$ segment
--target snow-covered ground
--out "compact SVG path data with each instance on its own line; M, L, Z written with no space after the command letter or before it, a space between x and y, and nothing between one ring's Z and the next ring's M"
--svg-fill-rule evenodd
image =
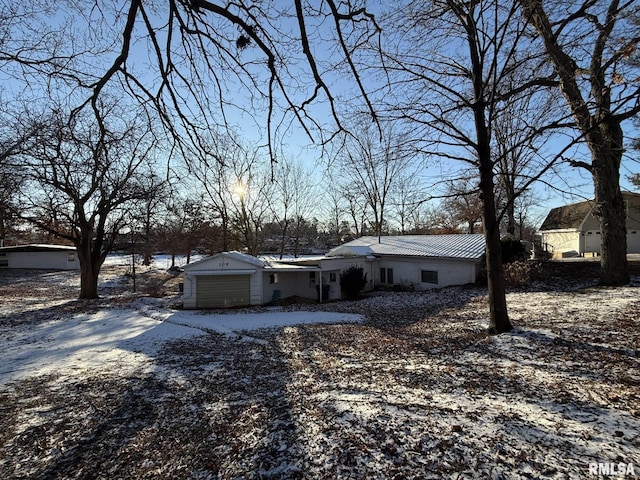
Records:
M592 278L567 281L554 288L542 284L507 295L514 331L501 336L486 336L488 308L481 287L457 287L422 293L380 293L356 302L206 312L175 310L177 302L166 258L159 258L151 268L138 267L140 290L163 291L162 299L132 292L127 257L113 257L105 267L101 285L103 299L94 303L74 300L79 282L76 273L0 271L0 478L167 478L218 479L253 478L514 478L632 478L640 476L640 302L637 283L615 289L595 287Z

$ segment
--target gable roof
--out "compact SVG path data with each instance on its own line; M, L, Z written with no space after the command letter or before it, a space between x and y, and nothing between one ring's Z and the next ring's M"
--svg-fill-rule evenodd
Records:
M447 235L417 235L395 236L383 236L379 238L375 236L364 236L335 248L328 253L326 257L351 256L399 256L466 259L476 260L481 258L485 250L484 234L449 234Z
M211 261L214 259L222 256L227 258L231 258L241 262L249 264L256 267L262 268L265 266L265 262L251 255L237 251L232 251L228 252L223 252L212 255L191 263L185 266L184 269L187 270L191 269L197 266Z
M578 230L589 214L591 215L596 201L592 199L587 201L579 202L559 207L553 208L548 214L540 228L540 231L571 229ZM640 201L640 194L623 190L622 195L625 200L637 206Z
M540 228L541 231L565 229L578 229L585 219L592 211L593 204L590 200L576 203L554 208L548 214Z

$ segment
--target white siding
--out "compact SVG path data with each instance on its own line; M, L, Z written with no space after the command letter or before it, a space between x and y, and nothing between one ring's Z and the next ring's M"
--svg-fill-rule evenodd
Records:
M183 308L190 309L198 308L198 300L197 302L198 291L197 284L199 277L203 276L207 277L218 276L222 277L229 276L229 278L244 275L248 276L249 280L249 305L260 305L263 303L262 292L262 273L263 269L260 262L256 259L253 262L248 256L244 256L232 252L219 254L189 265L185 268L183 294Z
M277 289L280 293L280 299L296 296L309 299L317 299L317 291L315 287L319 280L320 272L314 271L315 282L311 282L310 271L281 271L281 272L269 270L264 272L263 277L263 295L264 303L270 303L274 298L274 293ZM278 283L270 283L270 275L277 275Z
M599 230L589 230L583 233L583 241L582 248L580 251L581 254L601 254L601 235Z
M628 253L636 254L640 254L640 229L629 229L627 235L627 249Z
M427 290L433 288L439 288L452 285L459 285L473 283L476 281L480 266L480 262L474 261L454 260L434 258L432 259L413 259L409 258L397 259L387 257L380 259L376 282L380 282L379 273L379 268L393 269L393 284L397 284L412 287L416 290ZM438 284L422 282L422 270L428 271L437 272Z
M329 299L337 299L341 298L340 273L352 267L362 268L367 277L367 283L363 291L373 291L376 279L376 269L377 261L373 259L359 257L347 258L339 258L325 258L320 262L323 272L323 284L330 284L330 292ZM334 283L329 283L329 276L331 272L336 272L336 282Z
M72 270L79 269L79 264L76 252L72 251L53 251L49 252L7 252L8 268L48 269L63 270Z
M548 231L542 232L542 243L543 249L546 247L548 251L552 254L554 258L560 258L568 252L580 253L582 251L580 243L580 234L574 230L567 231L567 230L557 231Z

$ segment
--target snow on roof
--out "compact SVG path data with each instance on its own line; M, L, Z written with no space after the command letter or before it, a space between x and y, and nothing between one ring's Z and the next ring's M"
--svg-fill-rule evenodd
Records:
M319 267L312 265L302 265L290 263L282 263L278 260L271 261L267 262L266 261L265 270L269 270L282 272L309 271L320 271Z
M484 254L485 248L484 234L450 234L448 235L417 235L395 236L383 236L379 238L374 236L364 236L331 250L326 257L347 256L384 255L422 257L433 257L467 259L479 259Z
M49 244L29 244L25 245L18 245L12 246L0 247L0 252L6 253L11 252L42 252L65 251L76 251L76 247L74 246L57 245Z
M185 266L185 270L188 270L196 266L209 261L215 258L222 256L227 257L246 263L250 264L256 267L262 268L265 266L265 262L251 255L237 251L231 251L229 252L223 252L209 256Z

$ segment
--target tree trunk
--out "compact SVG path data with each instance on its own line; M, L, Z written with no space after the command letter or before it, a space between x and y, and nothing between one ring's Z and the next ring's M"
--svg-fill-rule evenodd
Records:
M626 210L619 183L619 172L622 156L622 131L619 124L603 123L586 138L592 153L592 173L594 181L596 208L595 212L600 222L601 240L601 262L600 285L615 286L629 284L630 278L627 257L627 249Z
M98 299L98 279L100 267L99 261L93 261L91 253L91 246L89 245L76 244L80 266L81 282L79 299Z
M514 239L519 241L521 236L519 233L516 235L515 205L515 193L509 189L507 195L508 195L507 200L508 202L506 215L507 217L507 221L506 232L514 237Z
M486 263L490 314L488 334L498 334L510 331L514 328L509 319L507 308L504 275L502 266L500 232L500 226L496 214L495 188L493 166L490 143L491 138L488 122L486 117L487 103L484 96L484 90L482 60L479 52L477 39L473 36L476 32L472 29L467 31L470 50L470 58L472 66L472 79L474 95L473 112L477 141L478 166L480 179L479 186L482 203L482 212L486 249ZM468 14L467 25L473 25L472 15Z
M5 219L4 206L0 205L0 247L4 247L5 245L4 244L6 236Z
M285 219L284 222L283 228L280 245L279 252L279 258L282 260L284 256L285 249L286 243L286 237L288 232L289 220Z
M602 49L595 49L587 77L591 83L591 91L595 100L592 105L585 101L581 93L577 77L580 74L575 60L566 53L561 46L544 9L542 2L534 0L519 0L527 17L536 29L555 68L560 79L560 90L576 121L576 125L585 137L591 153L592 161L590 166L576 161L577 165L586 166L593 176L596 200L596 213L600 222L602 255L600 281L601 285L616 286L626 284L630 281L629 269L626 254L626 212L619 184L619 172L623 150L623 132L621 126L621 117L615 117L611 111L611 89L607 86L605 77L606 67L601 56ZM598 41L604 50L604 44L611 32L613 21L599 32ZM609 13L613 14L616 3L610 3ZM589 44L584 47L589 51Z
M488 297L490 312L489 326L488 330L489 334L498 334L510 331L514 328L509 319L507 308L504 277L501 254L501 246L499 224L496 217L495 199L492 168L491 161L481 160L479 168L480 172L480 188L483 205L483 220L486 249L486 262L488 289Z

